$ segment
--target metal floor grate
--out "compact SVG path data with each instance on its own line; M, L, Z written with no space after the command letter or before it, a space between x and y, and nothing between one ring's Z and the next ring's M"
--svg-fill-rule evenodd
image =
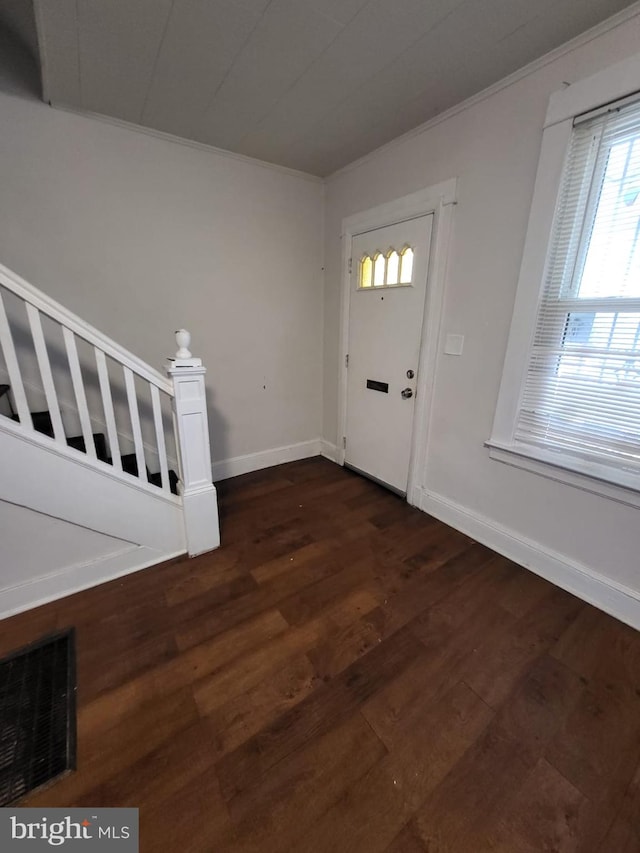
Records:
M64 772L75 767L76 728L75 709L75 661L74 630L48 637L15 653L0 661L0 807L11 803Z

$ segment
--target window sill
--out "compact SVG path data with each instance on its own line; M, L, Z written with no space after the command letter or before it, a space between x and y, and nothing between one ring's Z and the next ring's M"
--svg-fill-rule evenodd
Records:
M521 445L506 445L491 439L484 444L489 450L490 458L504 463L609 499L640 509L640 483L637 476L632 473L614 470L602 464L586 462L541 449L538 450Z

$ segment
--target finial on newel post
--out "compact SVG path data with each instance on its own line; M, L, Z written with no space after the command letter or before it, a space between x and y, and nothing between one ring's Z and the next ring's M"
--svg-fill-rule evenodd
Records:
M180 329L175 332L176 341L178 348L174 358L181 359L188 359L192 357L192 354L189 348L191 341L191 335L186 329Z

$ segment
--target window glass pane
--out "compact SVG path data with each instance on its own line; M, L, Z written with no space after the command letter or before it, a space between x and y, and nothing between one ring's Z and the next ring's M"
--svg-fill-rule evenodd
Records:
M368 255L365 255L360 262L360 278L359 287L364 288L372 287L372 269L373 265L372 260Z
M402 252L401 257L401 271L400 280L401 284L410 284L412 280L413 262L414 255L413 250L409 247L405 247Z
M640 106L638 102L618 109L612 109L575 125L565 166L541 304L514 433L516 442L531 444L640 472Z
M564 340L565 346L588 344L594 321L595 313L581 313L573 312L568 315L565 331Z
M386 258L381 254L376 254L374 261L374 286L382 286L385 282L385 270Z
M610 146L578 292L579 298L616 297L640 297L640 136L637 132L634 136L623 138Z
M397 285L399 282L399 274L400 258L396 250L392 250L387 257L387 274L386 285Z

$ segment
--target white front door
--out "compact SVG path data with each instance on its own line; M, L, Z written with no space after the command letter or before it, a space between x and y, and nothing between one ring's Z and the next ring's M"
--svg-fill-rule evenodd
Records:
M347 414L345 463L402 493L406 493L410 463L416 388L425 302L430 244L433 215L428 215L369 231L353 237L350 295L347 385Z

